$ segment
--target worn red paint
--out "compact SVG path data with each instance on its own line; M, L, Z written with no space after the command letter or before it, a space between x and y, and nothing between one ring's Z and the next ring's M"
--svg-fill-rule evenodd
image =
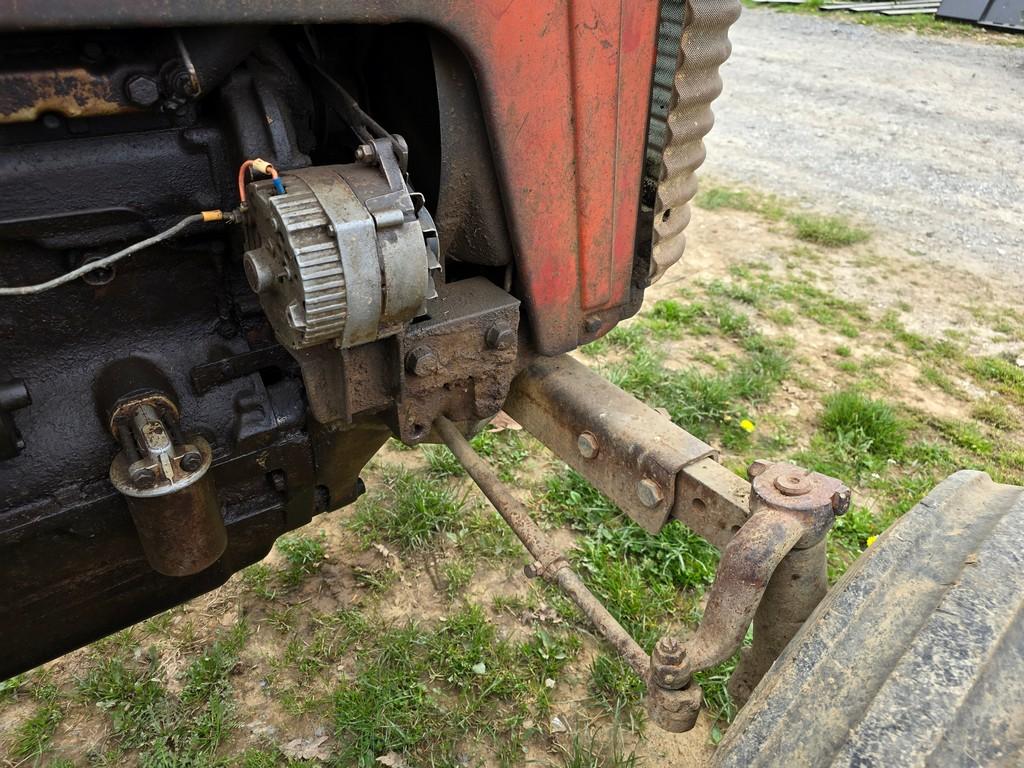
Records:
M621 0L573 0L550 3L501 0L453 0L446 22L463 43L477 70L505 192L529 321L539 350L551 354L576 347L585 314L626 304L629 297L658 10L658 3Z

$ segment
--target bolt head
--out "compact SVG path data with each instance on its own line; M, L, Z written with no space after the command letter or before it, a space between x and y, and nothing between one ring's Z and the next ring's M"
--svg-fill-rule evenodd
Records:
M515 344L516 338L515 332L505 324L496 323L487 330L485 337L486 344L490 349L499 350L505 350L510 348Z
M159 86L154 79L146 75L135 75L127 80L125 86L125 91L128 98L132 103L138 106L147 107L154 105L160 99L160 93Z
M597 456L599 449L599 442L596 436L592 433L588 431L584 431L578 437L577 443L579 452L585 459L592 459Z
M849 488L843 486L835 492L832 497L831 502L833 513L837 516L842 516L849 510L851 503L852 493Z
M130 471L130 479L134 485L143 488L148 488L153 486L156 480L155 473L147 467L143 467Z
M636 484L636 491L638 498L642 505L648 508L653 508L660 504L664 497L663 491L658 483L650 478L643 478Z
M752 480L763 473L767 469L771 466L771 462L760 460L754 460L747 469L747 473L748 479Z
M406 358L406 369L408 373L417 376L428 376L437 372L439 368L439 363L435 354L429 347L423 346L415 348L409 352Z
M187 472L195 472L202 466L203 462L202 454L195 450L191 450L182 455L180 461L180 465L183 470Z
M584 326L587 333L594 334L602 327L602 319L598 316L594 315L587 318Z

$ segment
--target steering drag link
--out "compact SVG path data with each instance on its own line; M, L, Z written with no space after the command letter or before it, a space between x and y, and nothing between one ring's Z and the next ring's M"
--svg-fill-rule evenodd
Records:
M670 635L659 638L650 656L592 593L532 519L525 505L504 485L493 468L475 452L458 427L442 415L434 424L435 430L534 559L524 569L528 578L542 577L568 595L600 633L647 685L645 706L653 723L670 732L685 732L695 727L703 692L692 676L733 656L741 646L753 620L756 640L752 648L746 648L730 684L730 692L742 703L801 624L825 594L825 537L835 518L849 508L850 490L836 479L785 463L754 462L750 468L749 517L724 547L700 626L686 641Z

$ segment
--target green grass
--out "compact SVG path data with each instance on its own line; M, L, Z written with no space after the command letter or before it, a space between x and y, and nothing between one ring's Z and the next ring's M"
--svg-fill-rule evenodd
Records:
M823 216L815 214L794 214L788 218L794 228L796 237L801 240L826 247L844 247L865 241L870 237L869 233L865 230L849 224L845 219L835 216Z
M493 739L493 746L518 741L522 721L537 707L546 712L546 679L557 676L579 650L579 638L538 632L522 644L503 638L478 605L466 605L430 630L413 623L395 627L373 624L356 640L358 673L338 685L332 699L339 765L376 766L376 757L390 751L403 754L410 765L454 765L458 746L471 732Z
M608 733L602 734L588 725L581 728L572 726L567 742L556 741L555 746L559 759L559 763L547 763L562 768L636 768L641 764L634 751L626 752L619 730L613 726Z
M315 537L297 534L280 538L276 543L276 548L283 556L287 564L282 576L282 581L289 586L295 586L318 571L326 558L325 547L325 538L323 534ZM259 581L260 576L252 576L255 582Z
M439 533L456 530L464 507L464 498L443 481L431 475L423 476L402 468L388 467L379 479L380 485L361 500L350 524L366 544L384 541L393 543L406 550L420 549L431 544Z
M756 192L752 190L738 189L712 185L703 188L698 194L695 200L696 205L707 210L726 208L757 213L771 220L779 220L785 215L785 207L776 197Z
M181 692L176 697L167 690L156 657L149 651L137 659L132 656L101 656L79 683L79 693L83 698L96 704L108 713L118 750L138 750L140 764L146 766L180 765L187 766L209 764L230 728L233 708L228 678L237 663L238 655L248 636L246 625L239 623L206 648L187 667Z
M831 248L848 246L868 240L870 234L865 230L855 226L840 216L827 216L811 213L788 213L788 204L773 196L746 189L712 185L701 190L695 199L696 205L707 210L715 210L725 208L756 213L771 221L787 220L792 227L796 238L813 244ZM804 254L812 256L812 260L818 258L816 254Z
M965 368L978 382L992 387L998 392L1019 404L1024 405L1024 368L1019 367L1015 363L1000 357L987 356L983 357L971 358L965 362Z

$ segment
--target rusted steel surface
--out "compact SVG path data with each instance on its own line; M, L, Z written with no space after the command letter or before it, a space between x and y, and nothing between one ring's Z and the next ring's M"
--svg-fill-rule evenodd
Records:
M749 516L750 492L750 483L709 457L684 467L678 477L675 503L671 515L693 530L698 531L714 545L721 550L746 521Z
M541 576L559 586L585 614L599 632L641 677L646 677L650 659L644 651L589 590L533 520L525 506L514 497L487 462L481 458L454 424L442 415L434 424L435 429L469 474L536 561L527 568L527 574L532 577Z
M710 591L702 620L696 634L685 643L685 657L691 671L705 670L729 658L741 645L774 570L793 546L805 534L806 526L800 518L773 510L763 510L754 514L726 546Z
M776 568L754 616L753 625L754 642L751 647L743 649L740 662L730 678L729 691L738 707L742 706L765 674L825 596L828 591L826 541L822 540L807 549L792 549Z
M745 519L741 512L731 516L725 530L694 504L692 495L685 498L676 512L677 480L684 467L715 455L714 450L657 412L567 355L537 360L515 378L504 407L528 431L615 502L625 513L651 533L659 531L672 513L701 535L722 547L732 534L732 525Z
M185 0L141 0L131 3L111 3L104 0L0 0L0 19L6 29L149 25L162 26L416 22L440 28L471 58L495 155L534 344L542 354L555 354L576 347L582 337L591 338L637 308L632 276L650 84L654 61L658 3L611 0L512 2L505 0L358 0L328 4L315 0L281 3L268 0L216 0L204 4Z

